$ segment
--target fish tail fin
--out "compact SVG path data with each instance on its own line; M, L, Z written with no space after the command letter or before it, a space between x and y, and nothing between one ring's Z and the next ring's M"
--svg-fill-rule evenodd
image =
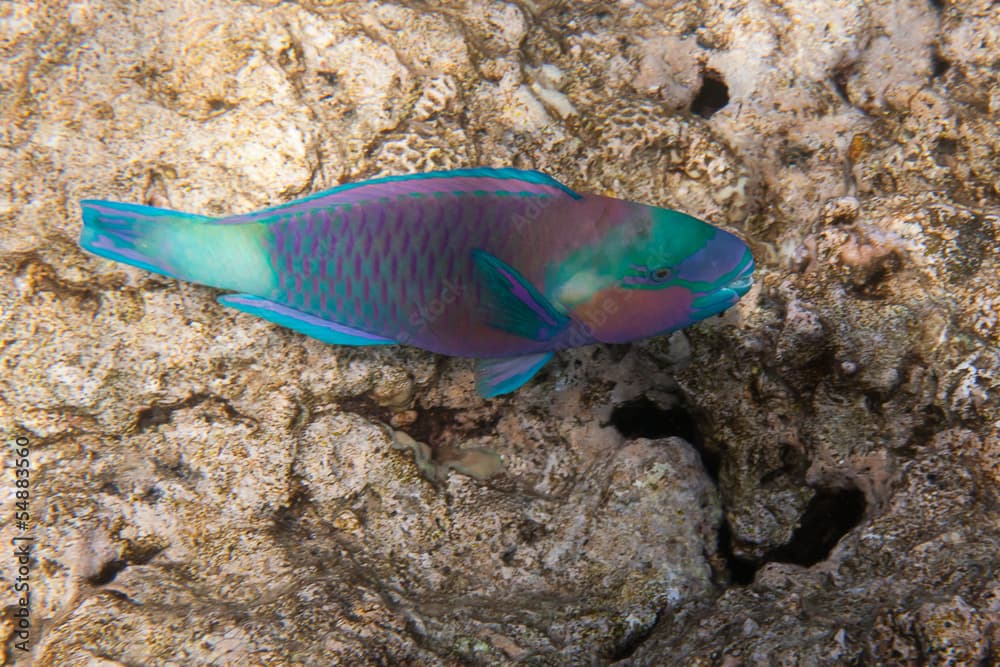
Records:
M211 218L143 205L107 201L85 200L80 202L82 209L83 225L79 241L81 247L96 255L171 277L186 278L184 267L178 266L172 254L172 244L169 237L176 235L179 227L206 222Z
M210 217L141 205L106 201L86 200L81 202L83 222L79 243L82 248L96 255L171 277L258 295L267 295L275 282L274 274L265 245L269 232L265 224L228 224Z

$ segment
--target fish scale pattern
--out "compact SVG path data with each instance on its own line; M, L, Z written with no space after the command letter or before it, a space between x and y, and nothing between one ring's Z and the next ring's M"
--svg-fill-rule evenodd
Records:
M277 215L270 223L270 260L278 279L277 289L268 298L306 313L363 330L411 338L422 314L435 307L435 303L447 299L449 305L457 304L458 294L475 299L477 289L471 257L473 247L495 252L507 252L513 245L513 231L510 225L521 208L552 195L545 193L473 190L446 192L409 192ZM459 313L443 312L435 313L445 325Z

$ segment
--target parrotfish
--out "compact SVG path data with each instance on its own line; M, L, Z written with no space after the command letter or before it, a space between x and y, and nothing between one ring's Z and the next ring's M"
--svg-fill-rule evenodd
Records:
M730 308L750 289L754 263L749 247L735 235L684 213L594 194L580 194L542 172L502 168L477 168L385 177L346 185L252 213L216 218L133 204L91 200L81 202L84 222L79 244L91 253L161 274L236 292L218 297L221 303L334 345L410 344L436 353L476 358L476 385L481 396L491 397L513 391L526 382L551 359L555 351L595 343L622 343L677 330Z

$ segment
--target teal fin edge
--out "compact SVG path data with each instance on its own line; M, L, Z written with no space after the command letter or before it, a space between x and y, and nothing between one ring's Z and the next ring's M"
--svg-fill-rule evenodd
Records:
M552 359L554 352L544 352L514 357L490 359L478 359L475 369L477 392L486 399L511 392L515 390L527 382L547 363Z
M261 318L273 323L293 330L329 344L357 346L384 345L397 344L395 340L371 334L299 311L285 305L256 296L244 294L221 295L218 300L221 304Z

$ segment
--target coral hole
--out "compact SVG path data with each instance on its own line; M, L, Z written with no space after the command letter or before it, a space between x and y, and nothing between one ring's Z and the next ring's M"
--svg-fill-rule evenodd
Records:
M691 111L704 118L709 118L729 103L729 90L721 74L712 70L706 70L702 76L702 85L691 104Z
M610 422L625 438L635 438L640 437L654 439L674 436L679 437L693 444L701 440L695 420L685 408L679 406L666 409L659 406L645 396L640 396L615 406L611 415Z
M707 447L697 420L686 404L680 399L676 405L666 408L658 405L645 396L640 396L615 406L611 414L609 422L624 438L645 438L654 439L670 437L679 437L693 446L698 453L710 477L714 480L718 479L720 460L719 451Z
M866 510L866 501L863 493L856 488L836 489L820 488L809 503L788 543L780 547L770 554L767 560L810 566L825 560L838 541L861 522Z

